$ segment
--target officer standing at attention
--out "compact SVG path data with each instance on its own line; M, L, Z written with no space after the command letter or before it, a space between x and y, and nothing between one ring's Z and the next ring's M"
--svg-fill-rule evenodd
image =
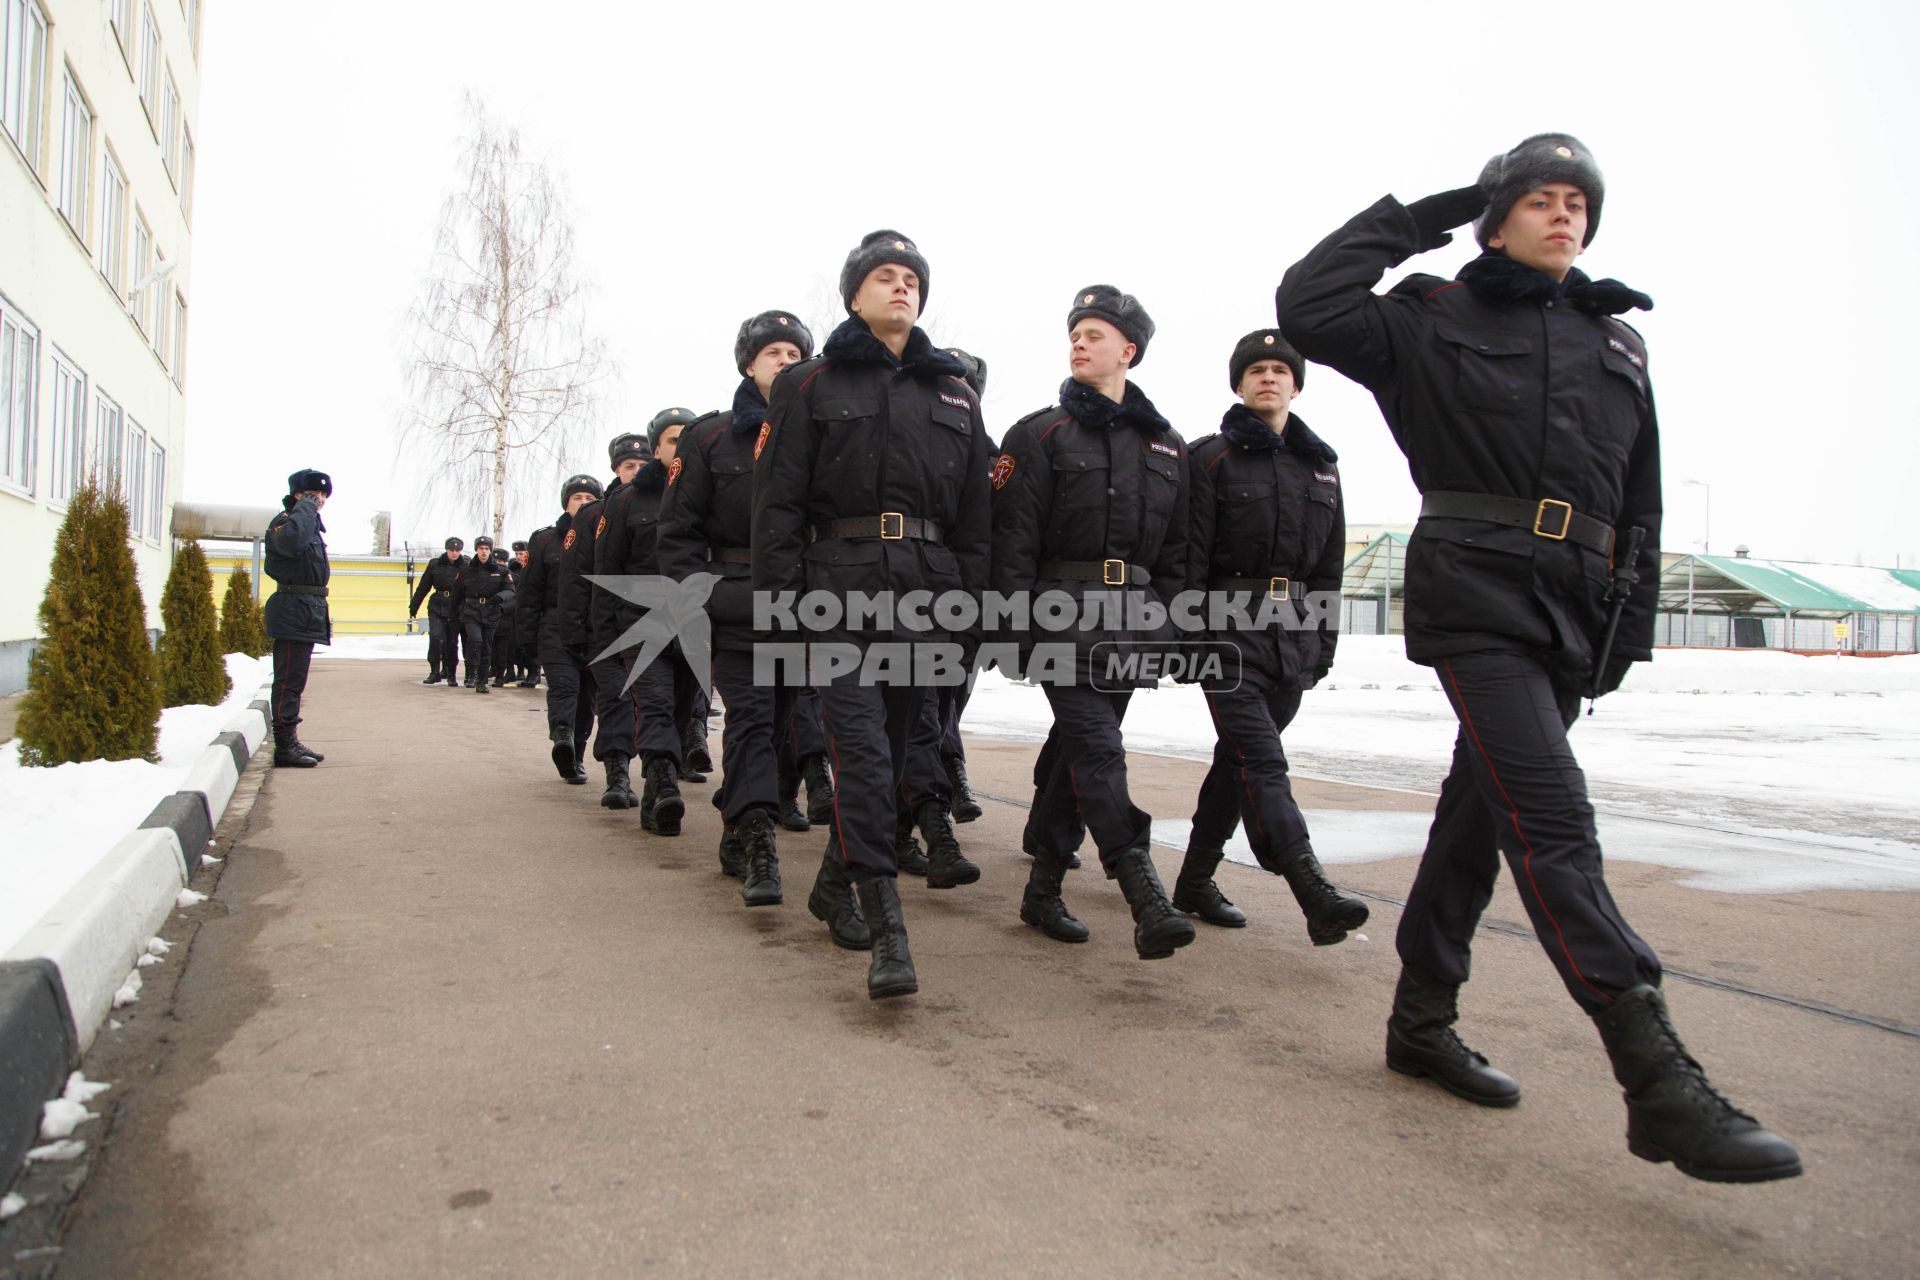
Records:
M1598 229L1606 188L1593 156L1576 137L1538 134L1486 163L1476 184L1404 204L1389 195L1354 217L1288 271L1276 297L1282 331L1299 350L1372 390L1424 500L1406 563L1405 630L1409 658L1434 667L1460 724L1453 759L1396 939L1403 966L1388 1027L1387 1065L1487 1106L1513 1105L1519 1088L1454 1034L1459 987L1468 979L1470 939L1505 854L1536 933L1573 998L1594 1020L1626 1099L1628 1151L1708 1181L1767 1181L1800 1173L1797 1151L1715 1091L1671 1025L1655 953L1626 923L1607 888L1593 810L1568 738L1581 699L1617 689L1632 662L1651 658L1661 504L1657 425L1644 341L1619 315L1651 300L1615 280L1593 281L1573 266ZM1450 280L1415 274L1382 296L1372 292L1388 267L1451 242L1450 229L1471 221L1484 252Z
M981 593L986 586L990 544L987 496L991 451L976 397L963 378L964 366L934 344L916 323L929 287L928 263L911 240L893 230L871 232L849 253L840 276L841 295L850 317L828 337L821 357L788 367L775 381L755 469L751 550L754 587L760 593L891 593L896 603L909 591ZM863 667L820 684L823 720L835 771L836 811L821 878L850 877L872 942L867 994L874 999L913 994L918 988L904 924L892 852L898 791L923 694L909 669L865 669L874 644L899 660L957 654L958 644L941 631L918 631L844 617L838 630L814 634L788 633L785 639L832 643L858 653ZM852 934L849 925L828 919L835 938Z
M518 595L516 627L545 669L547 680L546 701L553 762L560 777L571 785L584 785L589 778L581 762L594 717L594 696L585 653L562 641L559 603L562 557L574 537L573 517L580 508L599 499L603 487L594 476L581 474L569 478L561 487L562 513L553 525L536 532L530 541L528 563Z
M331 624L327 602L330 568L320 511L332 493L329 475L309 468L291 474L282 512L271 520L264 535L263 570L277 585L264 607L266 631L272 642L273 668L271 701L276 767L312 768L325 758L298 741L297 727L314 644L331 643Z
M1305 362L1274 329L1242 337L1230 357L1230 385L1242 399L1225 413L1219 433L1192 444L1190 458L1189 585L1197 590L1248 601L1249 616L1278 615L1265 628L1235 627L1211 637L1238 650L1240 668L1202 686L1218 740L1199 795L1187 854L1172 897L1174 907L1217 925L1240 928L1247 920L1213 882L1226 840L1242 817L1258 865L1285 878L1306 918L1310 940L1319 947L1338 943L1370 917L1365 903L1342 895L1326 880L1290 786L1282 736L1301 706L1302 692L1320 681L1331 667L1337 636L1335 616L1345 554L1344 506L1336 455L1290 407L1304 382ZM1300 608L1311 594L1324 612Z
M1059 683L1040 677L1055 718L1047 747L1051 767L1028 823L1034 860L1020 912L1022 919L1060 942L1085 942L1089 930L1067 910L1060 892L1082 821L1094 837L1106 876L1119 881L1135 922L1134 946L1142 959L1164 958L1195 939L1194 927L1170 905L1150 854L1150 817L1130 801L1121 723L1133 691L1099 665L1116 640L1147 646L1172 639L1171 625L1129 631L1114 610L1154 602L1166 608L1185 587L1188 530L1186 444L1127 374L1143 357L1155 327L1136 297L1097 284L1076 293L1067 316L1070 368L1057 405L1030 415L1010 428L993 468L993 586L1004 595L1064 592L1081 607L1073 627L1045 645L1070 647L1073 660ZM1023 665L1035 657L1034 634L1022 640ZM1089 604L1097 596L1101 617L1093 618Z
M454 587L453 606L462 623L466 646L469 685L482 694L488 693L493 660L491 641L502 614L501 596L510 589L510 578L503 561L493 558L493 541L488 535L476 537L474 557L461 569Z
M445 542L445 555L432 559L423 571L410 601L409 618L416 618L423 600L427 601L430 675L421 683L431 685L442 679L451 687L456 684L459 653L459 623L452 609L452 588L459 571L467 562L462 553L463 539L450 535Z

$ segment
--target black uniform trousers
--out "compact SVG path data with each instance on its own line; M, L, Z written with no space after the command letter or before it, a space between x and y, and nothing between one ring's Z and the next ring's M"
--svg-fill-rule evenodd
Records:
M1047 685L1044 690L1054 713L1050 767L1045 782L1040 786L1031 820L1043 848L1057 856L1074 850L1079 842L1077 836L1082 821L1091 833L1104 865L1128 849L1148 843L1151 818L1132 804L1127 789L1126 760L1121 725L1133 691L1104 691L1081 685Z
M964 758L965 754L960 732L960 723L978 676L977 670L970 670L963 684L942 686L937 690L938 712L941 730L939 753L944 758Z
M1244 686L1233 690L1206 690L1205 697L1217 734L1211 766L1201 786L1192 822L1192 836L1195 846L1217 848L1230 837L1237 822L1244 821L1252 850L1261 868L1277 873L1311 847L1307 826L1292 793L1281 735L1299 710L1303 694L1297 689L1268 692Z
M631 703L637 752L630 752L645 757L663 756L673 760L677 771L682 762L683 742L681 728L687 714L686 689L676 679L676 671L685 667L676 653L663 652L632 678ZM632 675L634 651L623 656L627 675Z
M301 701L308 679L314 643L276 638L272 643L273 672L271 690L271 708L276 741L283 735L291 736L301 719Z
M930 688L925 691L908 743L908 755L902 771L901 798L910 813L932 799L951 805L952 788L941 757L942 729L938 688Z
M723 704L722 754L722 785L713 799L725 822L731 826L752 809L761 808L771 812L777 809L776 727L789 717L799 689L755 683L753 652L737 650L715 650L713 661L714 682Z
M636 719L634 699L625 684L627 670L621 656L613 655L591 664L587 675L594 690L594 704L599 723L593 746L594 759L603 761L614 755L628 760L634 756Z
M897 877L898 867L893 852L898 797L902 788L912 740L921 721L926 689L911 685L866 685L856 671L818 689L827 752L835 777L835 807L828 852L837 852L856 885L878 877Z
M1524 653L1488 650L1442 659L1435 668L1460 724L1450 773L1445 780L1420 866L1397 932L1401 961L1456 985L1468 980L1470 938L1491 894L1503 852L1538 937L1575 1001L1590 1014L1606 1008L1616 995L1639 984L1659 984L1661 968L1651 948L1625 923L1605 883L1600 849L1585 780L1568 743L1568 730L1578 715L1579 693L1555 688L1545 665Z
M1041 749L1036 755L1032 772L1034 796L1023 831L1023 851L1031 855L1041 851L1060 858L1076 851L1085 838L1087 828L1076 811L1072 826L1050 832L1042 825L1048 814L1042 801L1060 752L1058 727L1051 727Z
M428 657L431 674L451 680L456 678L460 651L460 625L455 617L430 614L428 619L429 651Z
M478 608L466 609L463 620L463 627L468 674L476 684L490 680L493 666L491 643L498 621L487 616L486 605Z
M595 693L593 676L586 665L569 658L554 661L547 665L546 707L550 733L565 727L569 730L577 753L585 747L595 719Z
M813 685L796 688L786 713L777 719L775 748L780 779L790 789L798 787L802 761L826 752L825 730L822 721L820 693Z
M683 750L706 745L709 715L711 708L710 695L682 654L676 650L673 655L676 706L681 711L680 728Z

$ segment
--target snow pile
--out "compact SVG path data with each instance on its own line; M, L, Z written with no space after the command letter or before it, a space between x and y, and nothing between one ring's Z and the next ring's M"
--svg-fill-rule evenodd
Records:
M40 1127L40 1137L49 1141L69 1138L79 1124L97 1118L96 1114L87 1110L85 1104L95 1097L111 1088L111 1084L88 1082L80 1071L74 1071L70 1075L62 1096L43 1104L43 1117Z
M351 636L336 635L331 645L316 647L316 656L362 660L388 660L409 659L425 663L428 650L428 637L424 633L412 635Z
M162 711L158 741L160 763L91 761L48 768L27 768L20 765L18 739L0 745L0 812L7 815L7 837L0 841L0 951L27 930L116 842L143 821L158 802L180 788L205 747L252 701L260 686L271 680L271 661L230 653L225 660L234 688L220 706L183 706Z

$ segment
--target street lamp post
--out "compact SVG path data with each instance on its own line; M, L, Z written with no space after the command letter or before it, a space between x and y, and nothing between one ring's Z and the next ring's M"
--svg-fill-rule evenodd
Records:
M1711 554L1710 547L1710 486L1707 482L1696 479L1687 479L1682 482L1684 486L1698 487L1703 490L1703 536L1701 540L1702 554Z

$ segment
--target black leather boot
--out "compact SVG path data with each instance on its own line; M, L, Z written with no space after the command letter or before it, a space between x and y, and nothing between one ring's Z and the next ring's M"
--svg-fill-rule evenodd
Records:
M645 828L663 836L676 836L681 833L685 804L677 782L677 770L671 757L656 755L648 758L644 766L645 786L651 797L651 805L642 804L642 821Z
M1172 903L1176 910L1192 914L1213 925L1232 928L1245 927L1247 916L1224 896L1212 877L1224 856L1223 848L1217 845L1202 845L1190 840L1182 868L1177 877Z
M1037 928L1050 937L1063 942L1075 943L1088 941L1091 933L1084 924L1070 914L1063 901L1062 890L1066 868L1064 861L1043 853L1035 855L1019 911L1022 921Z
M292 727L283 730L275 728L275 750L273 761L274 767L307 768L316 767L320 762L316 757L298 749L297 738Z
M891 877L877 876L858 886L858 898L871 938L871 959L868 977L868 995L873 1000L917 994L917 979L909 949L896 882Z
M1403 965L1396 989L1386 1042L1387 1066L1408 1076L1429 1078L1446 1090L1477 1105L1505 1108L1518 1104L1520 1089L1510 1076L1490 1066L1486 1058L1464 1044L1452 1028L1457 1018L1458 987L1412 966Z
M1365 924L1370 915L1369 908L1361 900L1343 896L1327 880L1316 856L1309 850L1298 855L1281 870L1305 916L1310 939L1315 946L1328 946L1344 941L1349 932Z
M810 913L827 925L833 944L846 949L862 951L872 949L872 938L843 865L829 849L823 858L807 902Z
M419 683L429 686L441 683L442 677L436 670Z
M808 795L807 816L811 822L824 824L830 821L833 815L835 794L834 785L826 758L823 754L815 753L801 762L801 774L806 784Z
M310 757L317 763L325 762L325 755L311 748L299 740L296 732L292 737L289 745L295 751Z
M746 861L741 894L744 903L749 907L780 905L784 898L772 818L762 809L753 809L740 819L738 827Z
M943 889L972 884L980 880L981 868L963 855L951 824L946 800L934 799L919 805L915 815L917 823L926 840L928 866L926 880L929 889Z
M600 804L609 809L626 809L635 807L640 803L632 790L629 779L628 758L620 755L608 755L603 762L606 780L606 785Z
M1043 794L1036 788L1030 807L1028 823L1023 829L1022 850L1028 857L1038 856L1038 851L1044 847L1032 824L1032 814L1039 810ZM1066 867L1071 870L1081 869L1082 862L1077 852L1070 851L1065 854ZM1085 837L1085 829L1083 825L1076 827L1077 833L1074 842L1075 850Z
M550 755L557 772L564 781L573 783L578 761L570 727L564 725L551 729L550 738L553 744Z
M799 777L785 773L783 769L778 778L778 808L777 819L781 828L796 832L807 832L811 826L809 818L798 806Z
M912 812L901 803L897 810L895 841L892 852L900 875L925 878L929 870L929 862L925 852L914 835L914 821Z
M1177 949L1194 941L1196 934L1193 925L1173 910L1158 876L1147 845L1141 843L1119 854L1107 869L1108 878L1118 880L1135 922L1135 942L1137 954L1143 959L1167 958Z
M978 819L984 812L971 790L964 756L953 755L944 757L945 770L952 789L952 818L957 823L966 823Z
M704 735L696 729L691 729L683 736L682 764L678 776L690 783L705 783L714 768Z
M1803 1162L1790 1142L1766 1129L1717 1091L1675 1033L1661 990L1643 984L1619 995L1607 1009L1593 1016L1627 1103L1627 1145L1631 1154L1655 1163L1671 1161L1684 1175L1711 1182L1760 1182L1798 1176Z
M735 879L744 879L747 861L739 827L735 824L724 825L718 849L719 866L722 874Z

